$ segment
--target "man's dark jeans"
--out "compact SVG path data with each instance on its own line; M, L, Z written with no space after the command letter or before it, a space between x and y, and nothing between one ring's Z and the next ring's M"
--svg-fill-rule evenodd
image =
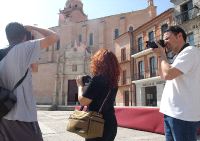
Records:
M171 116L164 115L164 121L165 133L166 141L197 141L197 132L198 122L195 122L185 121L170 117Z

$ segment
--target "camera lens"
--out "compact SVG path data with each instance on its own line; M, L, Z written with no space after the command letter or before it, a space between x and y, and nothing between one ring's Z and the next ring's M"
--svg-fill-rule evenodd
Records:
M154 41L150 42L151 41L146 41L147 45L146 44L147 48L158 48L158 47Z
M84 86L88 85L89 81L90 83L91 77L88 75L86 75L82 77L82 82Z
M150 41L146 41L147 44L146 45L147 48L158 48L157 44L153 41L152 42ZM162 46L160 47L165 47L165 43L164 40L159 40L158 43Z

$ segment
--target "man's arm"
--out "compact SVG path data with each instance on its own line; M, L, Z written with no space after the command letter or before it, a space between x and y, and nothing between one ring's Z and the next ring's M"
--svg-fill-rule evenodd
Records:
M51 45L55 43L57 41L58 41L59 38L57 34L53 31L49 29L46 29L33 26L25 26L28 31L33 32L31 31L36 31L38 32L44 36L45 37L41 38L40 43L40 47L43 48L47 48Z
M171 66L168 62L167 57L166 59L166 54L165 56L161 55L159 58L160 62L159 63L159 70L161 78L165 80L171 80L183 74L180 70L176 68Z
M38 72L38 63L35 63L31 64L32 73L33 72Z
M181 71L176 68L171 66L168 62L165 52L164 48L160 47L153 49L153 52L156 53L159 59L158 66L158 70L160 75L162 79L167 80L171 80L183 74Z

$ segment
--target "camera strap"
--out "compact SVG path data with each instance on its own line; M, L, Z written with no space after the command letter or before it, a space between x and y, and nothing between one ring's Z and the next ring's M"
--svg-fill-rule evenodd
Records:
M188 44L190 43L185 43L187 44L184 44L182 48L179 50L178 54L185 48L191 45Z
M167 48L163 48L165 49L165 53L167 57L167 59L173 59L175 55L175 54L172 53L172 51L167 51ZM174 54L172 55L174 56L169 56L170 53Z
M170 58L168 54L172 51L167 51L166 47L165 49L165 54L166 54L168 59L173 59L174 61L174 57L175 57L185 48L191 45L188 44L190 43L185 43L181 49L179 50L178 54L173 54L172 58L171 56Z

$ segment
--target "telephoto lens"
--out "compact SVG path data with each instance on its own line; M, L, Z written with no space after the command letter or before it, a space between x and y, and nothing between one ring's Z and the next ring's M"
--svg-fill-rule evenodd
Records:
M146 41L147 44L146 45L147 48L158 48L157 44L153 41L152 42L150 41ZM162 46L160 47L165 47L165 43L164 40L159 40L158 43Z

